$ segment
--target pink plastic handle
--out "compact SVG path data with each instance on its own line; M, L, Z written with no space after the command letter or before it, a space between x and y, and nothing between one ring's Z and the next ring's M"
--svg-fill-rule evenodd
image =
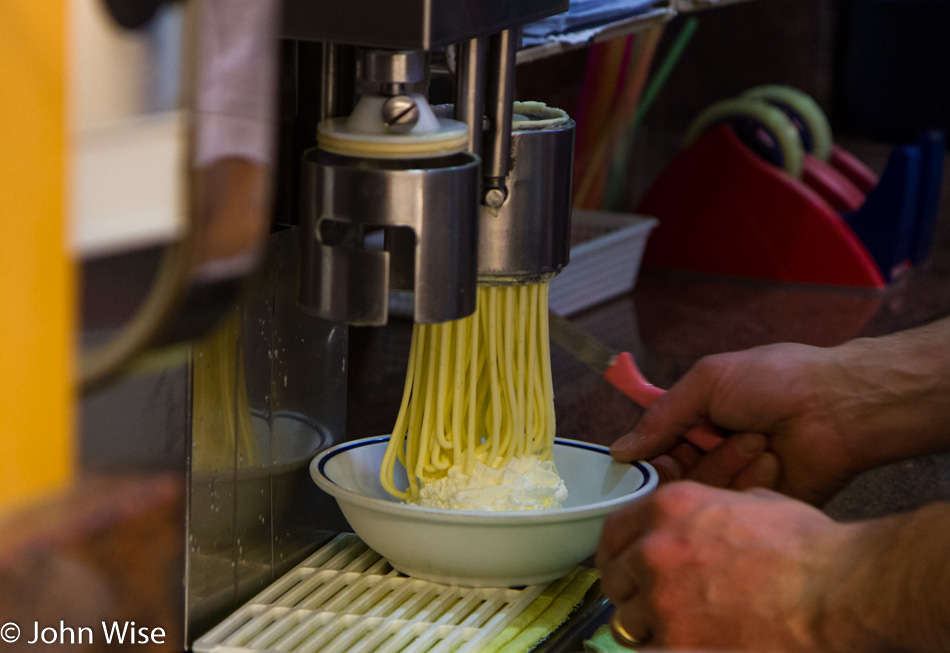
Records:
M627 352L618 354L605 373L603 378L643 408L647 408L658 398L663 395L666 391L648 382L639 370L632 356ZM710 425L705 423L694 427L684 434L684 438L697 447L707 452L719 445L724 438Z
M653 403L656 399L665 394L665 390L652 385L643 377L631 355L626 351L616 356L603 376L606 380L642 407L646 408Z

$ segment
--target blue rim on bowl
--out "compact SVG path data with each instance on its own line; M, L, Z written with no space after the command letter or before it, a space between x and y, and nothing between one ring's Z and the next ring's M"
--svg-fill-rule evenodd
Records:
M635 490L621 496L590 504L537 511L518 511L492 512L468 510L452 510L426 507L402 502L395 498L383 499L366 496L342 486L330 479L326 472L326 466L336 456L358 448L370 446L388 441L390 436L382 435L341 443L318 454L310 464L311 477L318 486L332 496L369 508L374 508L397 514L401 512L412 514L413 518L439 522L496 523L506 520L515 520L521 522L552 522L572 520L582 515L591 516L610 513L627 503L652 491L658 483L658 475L654 468L646 462L636 461L629 464L638 469L644 479ZM563 447L582 449L602 453L609 456L609 449L603 446L575 440L556 438L554 443ZM628 464L616 462L626 467Z

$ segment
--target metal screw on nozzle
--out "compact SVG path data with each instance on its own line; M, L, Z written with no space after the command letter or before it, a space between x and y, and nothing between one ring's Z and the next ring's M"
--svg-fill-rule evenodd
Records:
M416 102L413 98L407 95L397 95L387 99L382 107L382 118L387 127L391 132L403 134L412 130L419 120L420 112Z
M483 199L485 205L492 209L500 209L508 197L505 187L491 187L485 191Z

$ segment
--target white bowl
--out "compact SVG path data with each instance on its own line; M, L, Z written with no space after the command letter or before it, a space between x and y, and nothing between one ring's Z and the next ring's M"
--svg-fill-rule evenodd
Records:
M380 436L340 444L319 454L310 465L311 476L320 488L335 497L351 527L366 544L388 560L395 569L410 576L444 584L483 587L501 587L530 585L558 579L595 552L605 516L648 495L658 483L657 473L647 462L627 464L612 460L606 447L565 439L556 439L553 460L570 493L563 508L539 511L487 512L430 508L403 503L385 492L379 481L379 468L390 436ZM406 487L405 471L397 464L397 486Z

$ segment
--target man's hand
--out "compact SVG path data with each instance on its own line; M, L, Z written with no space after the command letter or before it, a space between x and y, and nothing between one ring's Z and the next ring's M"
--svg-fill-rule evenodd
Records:
M682 481L661 487L648 499L611 516L606 523L597 557L604 594L617 606L623 627L636 638L661 647L771 652L824 650L815 629L821 606L820 587L848 530L814 508L766 490L737 493Z
M814 507L761 488L741 493L688 482L665 484L643 500L607 518L596 558L604 594L616 605L623 630L650 647L782 653L828 651L950 651L950 573L943 559L950 542L950 505L936 505L910 514L853 524L836 523Z
M859 472L906 458L950 450L950 317L918 328L878 338L862 338L828 349L795 344L778 344L704 358L645 412L634 432L617 440L611 450L620 461L651 457L664 480L686 478L713 485L741 489L753 486L771 487L814 504L822 504ZM721 445L706 454L683 441L684 433L704 421L731 433Z
M616 442L611 451L617 459L652 458L660 473L669 480L685 478L713 485L742 489L755 486L776 487L783 492L816 504L825 501L863 468L848 427L840 422L833 388L839 387L842 372L830 350L794 344L781 344L703 358L644 414L634 431ZM733 433L720 446L704 455L690 445L681 443L680 437L691 427L704 420Z

